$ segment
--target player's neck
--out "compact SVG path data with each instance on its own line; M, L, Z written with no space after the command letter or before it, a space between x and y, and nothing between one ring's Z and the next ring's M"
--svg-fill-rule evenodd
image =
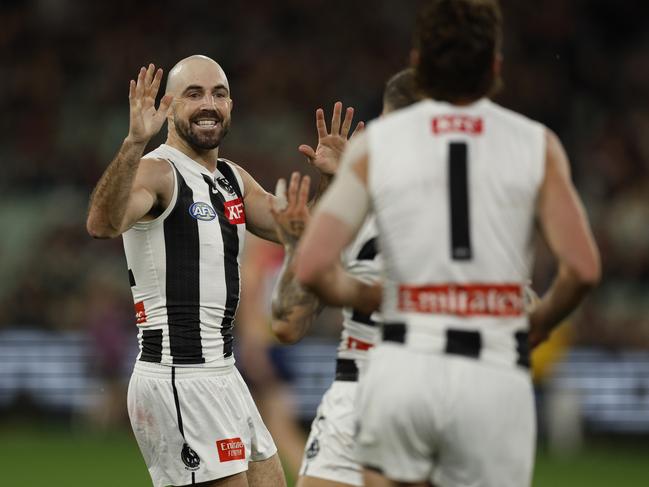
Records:
M211 173L215 172L217 164L219 149L218 147L208 150L197 150L188 144L181 138L174 134L169 133L169 134L165 143L170 146L178 150L193 160L207 169Z

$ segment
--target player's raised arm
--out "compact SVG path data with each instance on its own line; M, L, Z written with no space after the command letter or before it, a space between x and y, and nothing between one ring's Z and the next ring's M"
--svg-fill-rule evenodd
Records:
M530 344L533 348L547 338L551 332L581 301L589 289L599 282L601 275L600 257L581 201L572 183L568 160L561 143L554 133L548 131L546 135L546 169L545 176L539 195L537 212L542 232L551 250L558 261L558 273L551 287L536 306L530 316Z
M329 185L337 169L343 151L347 143L353 121L354 109L348 106L342 119L342 102L336 102L334 106L330 132L327 128L324 116L324 112L320 107L316 111L316 125L318 136L318 143L315 149L305 144L299 146L298 150L306 156L309 163L320 171L320 180L314 197L309 204L311 206L319 199ZM271 210L270 202L274 202L275 196L267 192L244 170L240 169L246 190L244 199L247 217L247 228L254 234L267 240L278 242L274 219ZM364 126L363 122L359 122L351 135L353 136L362 130Z
M271 203L271 209L276 225L277 236L284 246L285 258L273 295L271 329L278 340L283 343L294 343L300 340L305 334L321 308L319 299L300 285L295 279L293 261L297 244L302 235L310 217L307 203L311 178L305 175L302 179L297 172L292 174L287 194L285 180L281 179L277 183L276 196Z
M311 222L298 248L296 259L296 274L298 282L312 291L326 304L337 306L348 306L369 314L378 309L380 303L381 285L364 283L345 272L339 264L340 253L352 241L369 212L370 200L367 188L367 169L368 157L365 137L362 134L351 143L343 158L342 166L338 176L321 201Z
M155 102L162 76L162 69L156 70L154 65L150 64L148 68L141 67L136 81L131 80L129 90L130 119L129 132L118 153L100 179L91 196L87 224L87 233L96 238L110 238L118 236L158 206L165 190L171 191L170 178L171 167L163 161L141 159L146 146L150 139L159 132L164 122L173 97L167 94L162 98L159 108L155 109Z

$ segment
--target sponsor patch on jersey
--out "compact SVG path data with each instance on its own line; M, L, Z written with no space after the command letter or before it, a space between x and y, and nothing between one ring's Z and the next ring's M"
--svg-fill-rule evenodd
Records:
M355 350L366 351L373 348L373 344L353 337L349 336L347 342L347 348L351 350Z
M432 118L432 130L434 134L461 133L472 135L478 135L482 134L484 126L482 118L456 114L452 115L443 115Z
M208 221L214 220L216 216L216 212L209 204L202 202L195 202L190 206L189 211L190 215L197 220Z
M399 290L399 310L406 312L412 312L442 314L466 317L473 316L486 316L509 317L521 316L524 311L524 303L522 289L519 284L481 284L451 284L418 286L400 285Z
M320 450L319 442L317 438L315 438L311 443L306 450L306 455L305 453L306 458L310 460L317 456Z
M245 446L239 437L234 438L219 440L216 443L220 462L225 462L245 459Z
M142 324L147 322L147 318L143 301L139 301L141 302L136 302L134 306L135 310L136 324Z
M231 224L241 224L245 223L245 219L244 202L239 198L229 201L224 202L224 209L225 215L228 220Z

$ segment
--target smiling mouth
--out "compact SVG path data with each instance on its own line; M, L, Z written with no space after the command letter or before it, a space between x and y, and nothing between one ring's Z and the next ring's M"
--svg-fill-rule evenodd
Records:
M208 129L215 128L221 122L215 119L201 119L193 122L192 123L202 129Z

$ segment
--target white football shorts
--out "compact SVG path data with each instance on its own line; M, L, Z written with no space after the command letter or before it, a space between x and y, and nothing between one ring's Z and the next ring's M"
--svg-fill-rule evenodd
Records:
M305 453L300 472L300 476L308 476L359 486L363 486L362 467L354 457L355 435L357 422L356 403L358 387L358 381L334 381L324 396L318 408L306 445Z
M271 436L264 424L241 376L234 366L208 368L188 367L176 367L137 361L131 378L127 398L129 416L134 433L155 487L187 485L214 480L236 474L247 470L249 461L260 461L272 457L277 451Z
M436 487L521 487L530 486L535 448L536 427L533 392L530 377L526 369L488 364L472 358L412 350L400 344L383 343L372 351L364 377L359 386L359 433L357 439L357 458L364 467L380 472L391 480L405 482L431 481Z

